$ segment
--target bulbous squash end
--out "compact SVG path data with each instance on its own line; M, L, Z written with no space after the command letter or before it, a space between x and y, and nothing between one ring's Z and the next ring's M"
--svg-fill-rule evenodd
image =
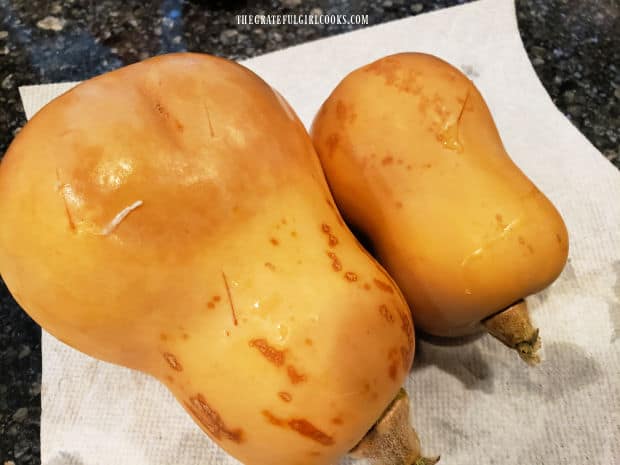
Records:
M350 451L350 455L355 458L366 458L374 465L434 465L439 461L439 457L426 458L421 456L419 439L416 432L409 422L409 399L405 390L401 388L398 394L384 412L380 418L356 446Z
M521 359L531 366L537 365L540 361L540 357L538 354L541 344L538 328L534 328L531 322L527 306L524 300L521 300L499 312L483 320L482 323L490 334L508 347L517 351Z

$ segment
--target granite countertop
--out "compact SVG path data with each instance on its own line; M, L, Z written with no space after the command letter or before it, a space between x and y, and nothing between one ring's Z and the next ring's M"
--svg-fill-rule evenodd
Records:
M354 29L361 26L267 26L237 25L235 15L239 13L293 13L332 14L343 13L368 14L370 25L463 3L463 0L385 0L381 1L361 0L258 0L248 7L242 1L161 0L158 7L135 0L105 0L97 2L86 0L0 0L0 155L5 152L9 143L25 122L18 92L19 85L81 80L159 53L188 50L205 52L240 59ZM610 161L620 168L620 11L617 0L587 0L577 3L571 0L516 0L520 31L530 58L545 87L558 107ZM41 372L40 329L18 307L0 279L0 465L27 465L40 463L39 446Z

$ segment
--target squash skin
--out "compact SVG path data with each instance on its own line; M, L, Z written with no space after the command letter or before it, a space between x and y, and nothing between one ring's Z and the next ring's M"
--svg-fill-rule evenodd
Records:
M505 149L484 99L470 80L456 68L434 56L418 53L403 53L383 58L354 71L342 80L322 106L314 121L311 134L325 173L339 208L349 223L369 237L378 258L398 284L413 311L417 328L436 336L460 336L479 331L481 320L546 287L556 279L565 265L568 253L568 234L561 216L552 204L512 161Z
M333 203L309 137L298 118L282 98L252 72L232 62L200 54L177 54L157 57L87 81L47 105L19 132L0 165L0 272L12 294L35 321L60 340L96 358L146 372L166 385L206 434L232 455L247 465L327 465L335 462L358 442L397 393L409 369L414 353L413 328L408 306L390 277L362 248L344 224Z

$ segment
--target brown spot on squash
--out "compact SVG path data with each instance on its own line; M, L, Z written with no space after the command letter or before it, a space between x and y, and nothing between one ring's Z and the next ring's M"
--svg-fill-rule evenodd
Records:
M273 271L275 271L276 268L275 265L270 262L265 262L265 267Z
M401 208L403 207L403 203L401 201L397 201L395 204L397 208Z
M388 165L393 163L393 157L391 156L387 156L382 159L382 165Z
M306 338L304 342L305 342L306 345L311 346L313 345L313 343L312 339L308 338Z
M392 313L387 306L387 305L383 304L379 306L379 312L384 319L389 323L393 323L394 319L394 317Z
M405 346L401 346L400 351L401 349L401 360L403 365L403 369L405 372L410 368L412 352L406 347Z
M332 133L327 137L325 142L327 150L328 155L332 156L339 142L339 137L337 133Z
M213 296L212 300L215 302L219 302L221 299L222 298L218 295L214 295L216 296Z
M285 351L277 349L273 347L264 339L260 338L261 339L254 339L249 342L249 346L255 348L268 360L273 364L277 366L282 366L285 362Z
M209 309L213 309L215 306L216 305L212 302L208 302L207 305L207 306Z
M287 370L287 374L292 384L298 384L306 381L307 379L306 375L300 373L296 370L294 366L290 365L288 365Z
M376 287L385 292L392 294L394 293L394 291L393 287L389 284L381 280L375 278L373 281L376 286Z
M350 282L354 282L358 280L358 277L356 273L352 272L346 272L344 276L346 280Z
M273 246L277 246L279 245L279 241L276 238L272 237L270 238L270 242Z
M168 335L165 333L161 333L160 336L160 340L164 341L168 340Z
M343 424L343 421L341 417L335 417L331 419L331 422L334 424L340 425Z
M333 270L338 272L342 270L342 265L336 254L330 251L327 252L328 257L332 260L332 266Z
M189 402L185 401L184 404L189 411L194 415L210 436L218 440L227 439L240 444L243 440L243 430L240 428L230 428L226 425L217 411L212 406L208 404L206 400L202 394L197 394L189 399Z
M170 367L171 368L176 371L183 371L183 368L181 364L173 354L168 352L163 352L163 356L165 360Z
M346 120L347 116L347 112L346 105L340 100L338 100L336 104L336 116L339 121L343 122Z
M396 380L397 372L397 366L395 361L392 361L389 367L388 372L390 379L395 380Z
M273 425L281 427L285 427L285 421L277 417L270 412L266 410L264 410L261 412L266 419Z
M182 338L182 339L187 340L189 339L189 334L185 333L183 333Z
M285 402L291 402L292 398L292 396L290 393L283 391L279 392L278 393L278 397Z
M404 310L400 309L398 311L401 321L401 329L403 333L406 337L409 349L412 351L415 345L415 340L413 330L413 326Z
M321 226L322 232L327 235L328 239L328 244L330 247L334 247L338 244L338 240L336 236L332 233L330 226L325 223L324 222Z
M334 444L334 439L305 419L301 418L302 419L292 419L288 421L288 426L295 431L300 434L304 436L325 446L329 446Z
M263 410L261 413L266 418L268 422L275 426L282 427L288 427L299 434L317 442L325 446L329 446L334 444L333 438L319 429L307 420L303 418L294 418L287 420L279 417L267 410Z

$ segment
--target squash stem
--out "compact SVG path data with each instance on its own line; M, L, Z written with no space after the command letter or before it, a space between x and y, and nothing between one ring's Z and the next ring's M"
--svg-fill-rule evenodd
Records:
M531 322L527 306L524 300L520 300L507 308L483 320L482 323L489 333L508 347L517 351L520 357L529 365L533 366L540 362L540 358L537 352L541 346L538 328L534 328Z
M405 390L401 388L398 394L375 424L350 453L351 457L368 459L372 465L432 465L438 462L439 457L427 458L421 456L419 439L409 420L409 399Z

